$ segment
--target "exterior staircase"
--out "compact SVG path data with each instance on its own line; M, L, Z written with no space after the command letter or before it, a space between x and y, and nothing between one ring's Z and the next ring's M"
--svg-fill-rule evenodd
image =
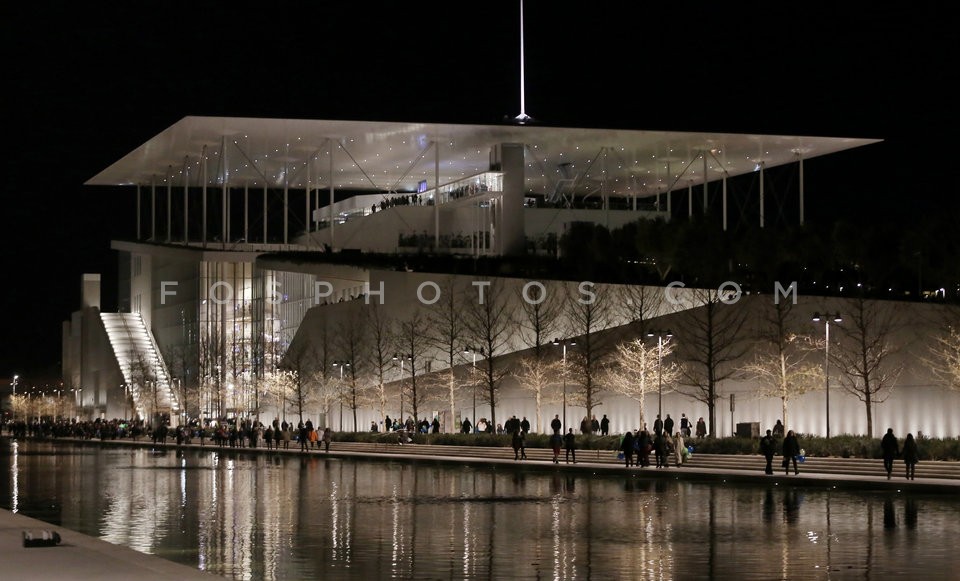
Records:
M151 334L147 329L139 313L101 313L101 318L114 354L123 375L124 382L132 395L134 407L139 418L147 419L147 413L168 412L171 419L177 417L180 409L180 403L172 387L171 377L161 356L157 345Z

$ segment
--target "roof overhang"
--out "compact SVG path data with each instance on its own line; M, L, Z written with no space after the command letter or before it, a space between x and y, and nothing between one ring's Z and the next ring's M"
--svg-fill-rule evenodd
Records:
M305 188L309 180L310 187L357 191L415 191L423 179L433 188L438 171L441 185L489 170L491 149L498 144L517 143L525 145L527 192L552 192L562 178L581 188L604 191L612 195L645 196L680 187L704 183L704 170L709 181L751 173L761 166L772 168L881 141L877 139L551 127L540 125L483 125L187 116L87 181L87 185L147 185L180 187L219 186L262 188ZM439 163L433 146L439 143Z

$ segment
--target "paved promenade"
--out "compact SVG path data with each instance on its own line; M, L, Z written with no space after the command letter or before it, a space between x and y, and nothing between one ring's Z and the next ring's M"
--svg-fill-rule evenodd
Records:
M159 581L164 580L209 581L223 578L196 569L42 522L7 510L0 510L0 581L63 581L86 580L109 581ZM61 536L61 542L58 546L28 548L23 546L23 531L39 531L44 530L55 531Z
M763 475L764 460L759 456L738 456L694 454L690 462L678 468L673 466L664 469L625 467L613 451L577 450L577 463L566 463L562 452L560 464L553 464L551 450L532 448L527 450L528 460L516 461L510 447L449 446L385 443L361 443L333 442L329 453L313 448L305 454L382 461L472 464L533 471L570 471L587 474L621 475L639 478L707 480L748 483L774 482L780 485L838 488L853 490L885 490L956 496L960 491L960 462L920 462L916 480L905 480L902 462L897 461L894 479L887 480L880 459L809 458L800 465L800 475L786 475L779 469L775 475ZM219 577L0 509L0 580L64 580L95 579L99 581L126 580L148 581L166 579L215 579ZM297 456L303 454L293 442L289 449L219 447L208 443L202 448L211 452L242 455L273 454ZM57 547L23 548L22 537L23 530L51 530L60 533L63 542ZM62 438L54 441L67 445L161 447L173 450L178 446L172 443L155 445L148 440L78 440ZM196 442L180 448L202 449ZM779 456L773 465L779 468Z

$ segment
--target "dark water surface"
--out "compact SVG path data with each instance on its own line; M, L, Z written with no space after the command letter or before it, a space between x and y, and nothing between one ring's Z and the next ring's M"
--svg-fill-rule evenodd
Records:
M854 493L834 490L655 479L562 473L549 467L477 467L334 458L239 454L218 450L153 453L148 449L80 445L0 439L0 507L115 543L235 579L707 579L960 579L960 498L888 492Z

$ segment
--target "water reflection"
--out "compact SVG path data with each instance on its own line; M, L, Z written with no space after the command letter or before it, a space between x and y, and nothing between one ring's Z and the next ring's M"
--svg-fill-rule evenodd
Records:
M0 505L114 542L236 579L366 578L675 578L750 579L823 577L831 575L871 578L910 574L913 563L923 563L926 578L948 578L960 562L946 541L960 536L960 500L886 493L853 494L822 489L697 483L683 480L575 475L548 468L515 467L497 469L403 464L390 461L350 461L318 456L249 455L228 450L151 454L148 449L105 449L27 442L15 447L5 440L0 453Z

